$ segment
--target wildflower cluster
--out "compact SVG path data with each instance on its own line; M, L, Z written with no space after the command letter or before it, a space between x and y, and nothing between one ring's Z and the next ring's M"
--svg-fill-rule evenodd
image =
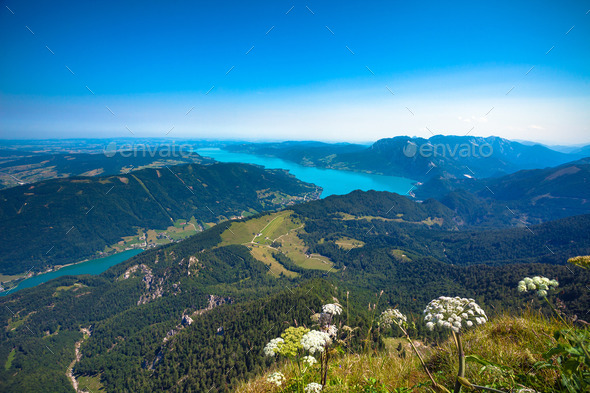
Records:
M277 386L281 386L282 384L285 380L285 376L280 372L274 372L267 377L267 381L276 385Z
M590 256L576 256L578 257L569 258L567 262L584 269L590 269Z
M310 355L302 357L302 361L305 365L310 367L314 365L317 361L315 357Z
M334 325L329 325L326 329L326 334L327 332L329 336L333 338L336 338L338 330L336 326Z
M281 338L276 338L272 340L265 346L264 350L263 350L266 356L275 356L279 349L279 345L283 343L285 341Z
M518 291L521 292L533 291L537 291L538 296L542 298L547 296L549 289L554 289L560 284L555 280L551 280L545 277L536 276L532 278L526 277L518 283Z
M381 314L380 321L382 325L390 326L394 324L398 326L403 326L407 321L407 317L403 314L397 309L387 309Z
M324 313L334 315L340 315L342 312L342 307L338 304L327 304L323 306L322 311Z
M301 340L304 335L310 330L302 327L288 327L281 335L281 337L273 339L266 345L263 351L266 356L274 356L277 354L288 357L293 357L297 356L298 352L302 347Z
M289 327L278 337L270 340L264 348L265 356L282 355L298 366L295 370L295 374L289 382L289 386L297 386L297 392L314 393L320 393L327 380L328 362L330 353L329 348L333 341L337 339L338 329L333 321L334 317L342 313L342 307L335 298L336 303L326 304L322 307L322 312L312 315L312 320L317 323L317 330L312 330L302 327ZM312 382L305 385L309 381L308 372L316 363L320 363L320 371L321 383ZM266 378L271 383L280 386L286 381L284 375L280 373L274 373ZM314 356L318 354L318 359Z
M312 382L313 383L309 383L305 388L305 393L317 393L321 392L323 387L322 385L318 383Z
M302 347L301 341L305 334L309 332L309 329L302 327L289 327L280 335L284 340L284 344L280 345L279 352L281 355L289 357L295 357L298 353L298 352Z
M426 325L429 330L433 330L436 327L442 327L451 330L456 333L460 332L462 328L471 327L477 324L482 324L487 322L487 317L483 309L472 299L456 297L445 297L443 296L431 301L424 310Z
M326 345L328 345L332 342L329 334L325 332L314 330L308 332L303 336L301 340L301 344L305 350L309 351L310 354L319 353L323 352Z

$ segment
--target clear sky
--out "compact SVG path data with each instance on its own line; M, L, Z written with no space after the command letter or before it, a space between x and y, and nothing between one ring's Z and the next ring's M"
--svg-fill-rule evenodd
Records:
M492 135L557 144L590 144L590 1L496 1L492 2L358 1L130 1L112 2L3 0L0 12L0 138L159 137L271 140L315 140L364 142L397 135L465 134Z

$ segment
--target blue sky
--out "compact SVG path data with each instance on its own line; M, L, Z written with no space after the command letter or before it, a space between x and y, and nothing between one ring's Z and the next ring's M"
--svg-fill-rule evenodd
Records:
M7 0L0 12L0 138L107 137L152 136L265 140L306 139L341 141L369 141L396 135L466 134L493 135L558 144L590 143L590 13L589 1L535 2L349 2L322 1L210 2L87 2Z

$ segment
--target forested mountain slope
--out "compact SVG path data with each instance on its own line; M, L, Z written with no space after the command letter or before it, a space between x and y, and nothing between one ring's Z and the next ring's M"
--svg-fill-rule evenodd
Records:
M194 216L197 224L203 226L248 212L279 208L295 201L318 198L319 187L300 181L282 170L265 170L260 167L242 164L218 164L208 165L190 164L156 169L146 169L121 175L56 179L0 190L0 247L4 250L0 262L0 273L22 273L33 266L35 271L42 271L48 267L70 263L95 255L123 237L136 234L138 228L166 228L179 219L188 221Z
M554 167L541 169L525 170L497 178L475 179L453 179L435 178L418 187L416 193L417 198L435 197L448 207L463 217L468 224L479 226L516 225L532 224L575 215L590 213L590 157Z
M578 216L531 227L532 234L525 227L487 231L458 231L452 227L453 217L437 203L417 204L392 193L357 192L293 206L289 210L258 215L252 218L223 223L183 241L149 250L95 277L64 277L0 299L1 334L0 359L12 358L0 372L0 389L9 392L33 392L50 383L54 391L73 392L65 372L74 358L74 344L80 340L81 360L73 364L76 379L101 385L107 392L133 391L228 392L241 380L270 365L261 348L288 326L309 324L309 314L334 296L344 303L349 295L351 325L360 326L359 338L367 334L367 302L375 302L375 294L383 290L382 304L398 305L416 318L416 334L436 340L440 335L428 332L419 317L426 302L440 295L473 297L493 315L494 310L513 310L523 305L515 294L518 281L524 276L545 275L560 281L560 297L571 312L584 315L590 296L584 286L590 278L587 271L562 265L567 257L590 252L590 216ZM275 273L277 262L286 270L296 269L297 276ZM80 328L89 329L91 335L84 340ZM323 270L308 264L313 260L321 266L328 259Z

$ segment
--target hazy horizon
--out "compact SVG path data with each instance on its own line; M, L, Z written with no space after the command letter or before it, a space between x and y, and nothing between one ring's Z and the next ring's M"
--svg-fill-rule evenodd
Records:
M152 137L127 137L123 136L121 137L100 137L96 138L86 137L36 138L1 138L0 142L8 144L20 142L24 143L38 141L84 141L93 140L109 142L112 141L121 141L125 142L136 141L131 143L139 143L150 140L170 142L174 143L183 141L209 143L215 144L228 143L297 143L316 142L330 144L352 144L370 146L379 140L358 141L336 140L308 139L255 139L225 138L221 139L207 138L175 137L176 138L154 136ZM516 142L525 145L541 145L559 151L560 149L575 148L590 146L590 141L580 143L564 144L554 144L539 142L541 141L503 138L512 142ZM433 136L399 135L387 136L381 139L393 138L400 137L429 139L435 136L466 136L464 135L449 135L438 134ZM498 135L466 135L475 138L480 138L499 137Z

